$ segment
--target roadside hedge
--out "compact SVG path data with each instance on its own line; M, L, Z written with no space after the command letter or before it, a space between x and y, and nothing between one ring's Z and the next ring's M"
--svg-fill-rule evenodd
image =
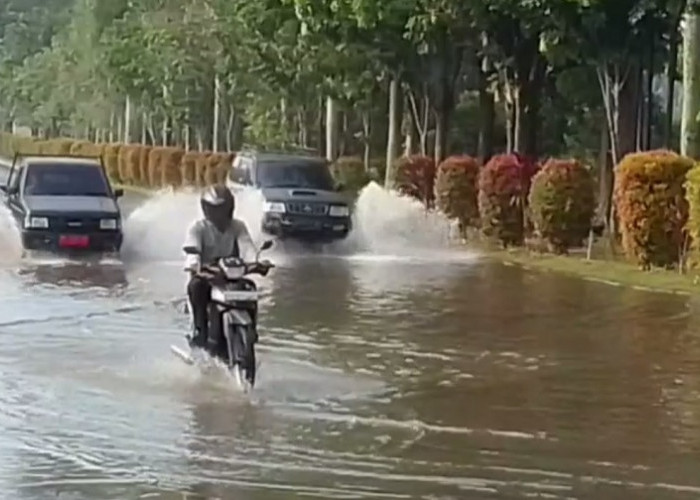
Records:
M436 172L436 167L434 159L426 156L418 155L400 157L395 165L395 186L398 192L403 195L408 196L420 201L429 209L434 207L435 201L435 192L434 192Z
M679 263L687 239L688 203L684 186L688 172L693 168L693 161L672 151L659 150L647 152L627 154L616 168L614 199L619 219L623 247L628 257L644 269L648 269L654 266L667 268Z
M449 217L458 221L461 235L466 237L466 228L471 227L477 227L479 223L478 190L479 164L476 159L466 155L448 157L438 166L435 184L436 203L438 208Z
M339 157L331 166L331 171L336 182L341 183L347 191L353 192L357 193L368 184L371 180L369 172L365 168L364 161L358 157L347 157Z
M234 159L235 154L204 152L186 152L182 149L173 147L157 147L138 144L123 144L119 143L97 144L86 141L63 138L45 140L17 136L0 132L0 154L11 158L17 153L24 154L75 155L101 157L106 171L112 182L130 186L155 189L167 187L177 188L194 186L201 187L217 182L223 182Z
M529 194L529 202L530 214L536 234L547 243L550 251L560 254L567 253L570 248L581 246L589 233L595 209L594 183L590 170L576 160L563 160L549 159L533 179Z
M485 236L495 239L501 243L503 247L520 245L524 242L525 232L525 209L530 182L534 171L532 164L525 162L518 155L510 154L502 154L493 157L482 169L479 176L478 193L478 203L480 214L482 231Z

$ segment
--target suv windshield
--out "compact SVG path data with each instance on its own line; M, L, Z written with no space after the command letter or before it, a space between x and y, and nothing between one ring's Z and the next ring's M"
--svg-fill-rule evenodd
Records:
M92 164L50 163L31 163L27 169L24 191L25 195L44 196L109 196L109 187L100 165Z
M258 168L257 177L260 187L267 188L306 188L322 190L334 190L334 183L331 174L325 163L318 161L314 161L298 162L279 162L261 163Z

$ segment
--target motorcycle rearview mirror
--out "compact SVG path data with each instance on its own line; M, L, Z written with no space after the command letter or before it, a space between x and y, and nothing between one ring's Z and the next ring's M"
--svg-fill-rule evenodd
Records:
M184 246L183 249L184 253L190 255L197 255L199 254L199 250L196 247L192 246Z
M269 249L273 246L273 241L271 240L266 240L262 245L260 249L261 251L265 251Z

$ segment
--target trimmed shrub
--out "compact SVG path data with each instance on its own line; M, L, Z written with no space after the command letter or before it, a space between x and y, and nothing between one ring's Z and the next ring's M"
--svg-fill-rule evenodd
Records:
M166 148L162 147L154 147L149 151L147 164L148 166L148 187L153 188L160 188L163 176L162 171L162 158L165 153Z
M479 165L476 159L466 156L453 156L446 159L438 166L435 184L436 203L438 208L449 217L458 220L462 236L465 236L466 228L478 225L479 214L478 205L478 187Z
M215 153L209 152L205 163L204 184L206 186L225 182L225 180L233 161L234 155L225 153Z
M576 160L565 160L549 159L533 178L529 196L529 210L535 230L540 237L547 242L550 251L562 254L567 253L569 248L581 246L589 233L595 210L594 182L590 170Z
M519 156L511 154L502 154L493 157L481 171L479 177L479 185L478 203L481 221L481 228L484 235L488 237L497 239L505 247L512 245L519 245L523 243L525 231L524 222L524 210L531 176L534 169L531 163L523 163Z
M183 155L180 166L183 185L188 186L195 186L198 184L197 173L197 159L199 154L195 152L188 152Z
M140 185L144 184L144 179L141 174L141 167L140 163L142 146L130 144L122 148L120 152L120 175L122 178L124 183L132 185Z
M623 247L628 257L645 269L655 266L668 268L679 262L680 255L686 241L686 224L688 217L688 203L686 199L684 185L687 174L693 166L693 160L670 151L659 150L646 152L627 154L616 168L614 192L614 200L619 220Z
M182 186L182 176L180 166L182 158L184 154L184 150L174 147L164 148L161 158L161 185L165 187L177 188Z
M126 145L122 144L105 144L103 151L103 161L108 175L113 182L121 183L125 180L120 176L119 163L119 156L121 149Z
M213 153L209 152L199 152L195 163L197 180L196 187L203 187L207 185L207 173L209 161L209 156Z
M700 266L700 163L696 163L694 167L689 171L686 177L686 181L684 185L688 204L688 218L686 228L690 241L692 253L690 257L692 267Z
M360 157L339 157L331 166L331 172L336 183L343 185L345 190L353 192L358 192L370 182L370 177L368 173L365 169L364 162Z
M433 158L420 155L412 155L414 156L403 157L398 160L395 165L395 185L397 190L402 194L416 199L424 203L427 208L432 208L434 205L434 188L436 171L436 167Z
M381 185L385 185L386 167L386 158L370 158L369 170L368 175L369 173L370 180L375 182Z

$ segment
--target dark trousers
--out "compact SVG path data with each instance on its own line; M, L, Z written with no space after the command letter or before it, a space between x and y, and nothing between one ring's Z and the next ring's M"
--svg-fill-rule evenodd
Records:
M207 280L198 276L193 276L190 280L187 287L187 291L192 310L194 325L196 332L192 340L194 345L202 348L206 345L208 337L208 307L211 295L211 285Z

